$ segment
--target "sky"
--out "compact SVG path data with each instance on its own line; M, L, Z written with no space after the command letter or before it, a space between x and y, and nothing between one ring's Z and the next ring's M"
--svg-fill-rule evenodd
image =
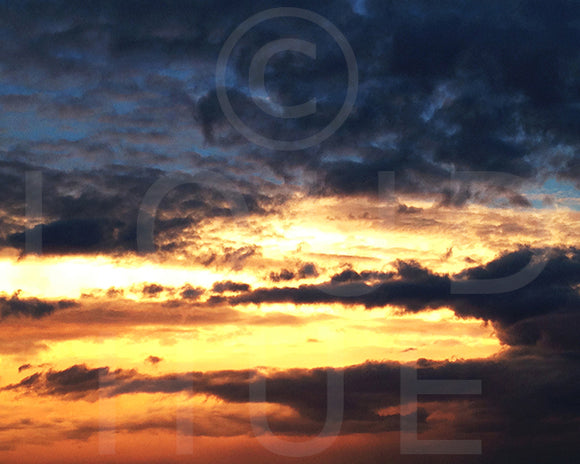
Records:
M0 2L0 457L2 463L313 463L576 463L580 458L580 311L580 6L576 1L340 0L326 1L134 0L5 0Z

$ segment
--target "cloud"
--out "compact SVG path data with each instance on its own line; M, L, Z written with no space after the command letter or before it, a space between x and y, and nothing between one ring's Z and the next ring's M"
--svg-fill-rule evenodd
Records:
M94 401L101 395L113 396L137 393L165 394L188 393L192 395L206 395L218 398L229 403L250 403L250 384L258 381L259 373L254 370L234 371L198 372L150 376L131 371L117 370L113 372L106 368L91 369L84 365L76 365L62 371L50 371L29 376L18 383L4 387L5 391L17 390L44 396L57 396L74 401L81 400ZM345 414L346 428L352 432L394 430L398 427L398 416L384 417L377 414L374 410L398 403L399 394L390 388L398 388L399 366L395 363L383 365L367 364L348 368L345 372L346 399ZM308 428L314 434L317 424L325 419L326 378L336 376L334 369L296 369L285 371L274 371L267 376L267 403L290 406L299 413L301 420L282 420L274 427L279 432L304 435L304 431L294 427L304 425L304 421L314 421ZM391 387L386 390L381 382L386 382Z
M145 362L155 365L159 364L163 359L159 357L150 355L148 358L146 358Z
M177 298L168 300L147 299L138 301L121 299L111 300L108 296L104 299L86 297L81 302L70 305L66 309L56 302L49 302L54 311L38 317L34 316L34 310L27 309L26 316L22 312L12 313L4 313L4 318L0 320L3 330L0 340L0 353L8 355L17 355L29 359L36 355L41 356L53 346L67 340L89 341L95 337L102 337L104 331L114 337L129 333L137 326L152 337L164 340L181 327L189 327L194 334L205 328L219 338L224 329L228 332L227 326L243 327L249 331L259 328L275 330L284 327L292 328L312 326L340 319L338 315L320 314L294 314L278 311L272 311L262 314L236 310L223 302L216 302L211 299L204 301ZM23 323L27 329L23 331Z
M295 274L287 269L282 269L279 273L271 272L270 275L270 280L274 282L287 281L292 280L295 278Z
M137 221L145 193L163 176L205 170L221 173L244 200L249 218L279 212L282 220L291 216L294 197L313 202L377 196L380 171L395 171L398 220L411 223L426 209L405 205L418 198L435 202L433 210L465 208L471 203L518 210L537 205L529 191L552 178L579 188L578 135L580 130L578 29L580 6L572 1L513 0L477 2L367 1L323 0L315 3L297 0L291 6L317 11L340 29L355 52L360 83L355 106L344 124L327 140L310 149L285 153L250 144L226 119L216 97L215 74L217 58L229 34L252 14L286 4L269 1L155 1L111 0L76 2L34 0L0 4L0 15L6 23L0 47L1 160L0 165L0 246L26 251L26 171L43 172L42 244L45 255L138 253ZM578 249L519 249L482 265L464 258L471 268L457 274L440 273L425 262L398 261L391 272L360 267L342 267L323 284L293 286L295 281L317 277L326 263L261 263L269 257L257 244L225 242L206 235L207 225L222 219L227 231L235 211L219 187L197 184L178 187L164 198L155 219L155 245L159 253L222 270L260 269L278 286L257 288L235 281L218 282L207 302L197 302L205 290L190 286L174 289L150 283L144 294L159 295L162 289L181 298L163 305L147 301L139 315L143 323L295 325L315 320L291 314L246 315L227 305L280 303L360 305L369 309L391 305L410 313L448 306L460 317L474 317L491 323L501 341L513 348L500 357L487 360L421 364L420 375L483 378L483 398L467 400L466 407L445 403L465 430L504 435L497 452L484 456L491 461L576 461L578 344L580 259ZM228 69L227 92L240 119L266 137L292 141L315 134L338 113L346 93L346 67L340 48L322 29L305 21L290 18L264 22L245 34L234 49ZM73 399L91 397L100 383L110 393L191 391L244 405L248 386L258 371L195 374L155 377L128 371L78 365L66 370L33 373L11 389ZM345 431L394 430L397 412L381 418L377 409L396 405L399 367L385 362L346 368ZM0 296L0 320L11 327L46 323L46 317L85 325L84 335L109 323L119 327L135 325L135 313L121 300L114 307L13 296ZM323 420L326 369L269 372L271 403L294 408L298 418L272 417L276 431L314 433ZM271 105L291 105L317 98L317 114L296 120L270 117L258 108L248 89L249 67L257 51L270 41L291 36L316 43L316 60L293 53L279 53L270 60L265 77ZM520 270L537 254L546 255L545 270L525 287L504 294L464 295L450 293L452 281L501 278ZM22 339L8 329L1 348L4 353L27 353L49 348L45 340L72 335L54 327L42 340ZM435 399L432 405L422 400L421 426L436 427L443 399ZM512 174L512 178L460 177L461 171ZM143 423L143 427L167 427L167 418ZM92 430L89 423L78 435L87 436ZM138 431L137 422L125 426Z
M574 248L565 249L533 250L525 247L513 252L504 254L486 265L469 268L454 276L434 273L413 261L396 261L396 273L357 272L352 269L347 269L333 276L328 284L287 287L259 288L245 294L229 297L230 304L249 304L289 303L300 304L337 303L345 305L362 305L369 309L389 305L398 306L406 311L415 312L449 306L459 317L473 317L497 323L501 340L507 343L535 344L543 340L554 344L559 336L551 332L561 325L561 330L566 330L565 320L576 321L580 302L577 287L580 283L580 252ZM477 280L494 279L511 276L525 267L535 255L545 255L545 267L539 276L522 288L507 293L466 295L451 293L451 280ZM551 323L539 324L545 318L550 319ZM561 340L573 340L570 335ZM518 334L509 332L511 326Z
M306 278L317 277L318 277L319 273L314 263L305 263L299 268L298 273L298 277L302 279Z
M360 273L354 270L349 266L344 270L332 276L330 282L333 285L341 284L351 282L359 282L363 281L367 282L371 281L384 281L393 278L395 274L391 272L370 271L366 270L361 272Z
M419 213L424 209L418 207L408 206L403 204L399 204L397 208L397 213L400 214L415 214Z
M222 1L211 10L202 2L146 2L136 18L130 1L103 1L91 6L62 7L62 1L30 1L18 9L6 3L0 9L11 24L0 53L6 65L0 76L6 119L2 182L3 206L11 216L23 217L24 188L15 171L26 169L43 170L46 183L47 249L59 253L134 251L137 209L146 191L162 174L204 167L222 173L240 189L252 214L265 214L291 188L312 195L376 195L379 171L395 171L399 191L438 199L438 204L455 208L469 201L488 203L505 196L509 205L530 206L522 194L523 187L551 176L578 183L574 146L578 125L575 23L580 11L572 2L558 1L557 14L536 2L514 1L456 6L455 2L433 5L417 0L400 4L365 1L366 14L359 14L348 1L296 2L294 6L314 9L342 30L356 55L360 84L356 105L345 124L327 141L310 150L288 154L255 147L236 132L225 119L217 101L214 74L218 55L228 35L251 14L277 5L270 2ZM242 39L232 55L230 96L242 119L268 137L299 139L327 125L341 107L345 93L345 63L340 48L315 25L289 19L259 26ZM317 114L300 121L274 119L260 110L246 90L250 58L273 37L296 36L314 42L320 50L315 61L294 54L282 54L271 60L266 79L271 100L285 105L317 97ZM167 212L188 212L158 219L169 248L181 246L173 236L204 219L232 213L217 192L198 192L188 198L166 204ZM452 172L479 171L510 173L523 178L517 183L504 183L503 191L488 180L451 180ZM13 222L7 230L13 245L22 246L22 223ZM190 75L196 75L196 89L189 87ZM530 24L536 24L535 34L530 34Z
M96 368L89 368L85 365L75 365L61 371L50 370L43 373L38 372L23 379L17 384L7 386L3 389L7 391L25 388L32 390L42 395L53 396L66 396L72 400L85 399L91 401L95 401L98 397L94 395L100 388L104 388L111 385L111 382L118 378L127 379L136 373L133 371L126 371L120 370L110 371L108 367Z
M87 254L91 255L103 253L111 254L132 253L139 251L137 237L140 232L137 222L147 191L158 181L165 178L183 179L184 184L175 188L163 198L158 209L154 226L155 243L160 253L184 253L187 248L198 244L196 229L205 221L212 218L231 217L234 213L222 185L211 185L191 183L191 178L183 175L171 175L160 169L113 165L88 172L82 169L63 171L39 166L33 163L14 161L0 161L3 171L0 178L3 182L0 206L4 213L0 244L4 247L12 247L24 252L26 237L24 222L26 198L24 189L26 172L40 172L42 177L42 223L31 229L42 237L41 252L48 255ZM260 253L258 247L253 244L241 248L219 247L220 259L212 258L216 265L241 269L249 258ZM236 189L248 208L247 214L267 214L267 196L255 193L256 187L249 184L238 183L233 179L228 191Z
M19 292L15 292L11 297L0 296L0 319L5 319L11 317L26 317L34 319L39 319L51 315L55 310L68 308L77 306L77 302L70 300L62 300L54 302L48 302L40 300L36 298L20 298Z
M195 288L188 284L188 285L183 286L181 289L180 295L183 299L188 300L195 300L199 298L205 291L204 289L199 287Z
M165 290L166 289L162 286L157 284L148 284L143 287L142 291L143 295L145 295L151 297L157 296L157 295Z
M250 286L247 284L238 282L228 281L215 282L212 287L212 291L216 293L232 292L236 293L239 292L246 292L250 290Z
M306 263L302 264L298 264L296 270L290 270L285 268L278 272L270 272L269 279L274 282L297 280L312 278L320 276L318 270L314 263Z
M486 264L470 267L455 275L435 273L413 261L397 261L393 263L394 271L356 271L349 266L322 284L306 284L295 287L265 287L252 289L248 284L232 281L216 282L212 290L214 294L205 301L198 301L204 290L187 286L178 290L181 298L159 303L138 303L148 309L136 312L132 310L135 303L120 299L115 310L100 307L96 302L84 301L82 305L72 300L46 301L33 298L23 299L18 294L0 297L0 313L7 324L10 317L25 317L36 319L48 316L59 310L57 321L87 325L89 321L98 325L109 324L115 327L134 325L137 314L141 324L174 324L211 325L229 324L270 325L292 325L313 323L317 318L272 312L262 315L253 315L233 309L235 305L289 303L298 305L339 304L346 308L357 304L368 309L392 306L411 313L449 307L458 317L479 319L492 323L501 342L513 346L543 346L562 351L577 348L577 343L574 331L579 315L577 310L580 302L577 287L580 283L580 252L574 248L533 249L524 247L512 252L503 254ZM525 286L511 292L494 294L466 294L452 293L451 282L496 279L513 275L528 265L536 256L544 256L545 264L542 272ZM151 294L158 295L161 288L172 294L175 290L155 284L147 284Z
M30 364L24 364L18 367L18 371L19 373L25 370L32 368L32 365Z
M40 226L36 226L33 230L35 232L40 229L42 236L42 246L44 251L48 253L62 254L67 253L86 253L100 249L106 239L103 235L106 223L104 221L84 219L76 219L72 220L62 220ZM9 236L8 241L10 245L16 248L24 248L25 242L25 233L17 233Z
M323 368L313 369L223 371L179 373L156 376L143 375L135 371L118 370L113 372L106 368L91 369L81 364L62 371L50 371L29 376L18 383L4 387L5 391L19 391L37 395L56 396L71 400L94 400L100 386L102 395L112 396L138 393L208 395L231 404L246 404L258 399L250 397L250 385L266 379L266 403L288 406L298 413L297 417L287 416L273 417L272 429L287 434L316 434L326 419L327 380L337 381L339 374L344 380L344 413L341 433L376 433L399 430L400 425L397 411L400 405L401 373L414 367L391 362L367 362L342 369ZM577 357L522 350L512 350L488 359L445 361L418 360L416 375L421 380L481 380L483 387L482 395L422 395L418 397L420 433L442 427L448 436L458 432L476 438L485 438L486 444L505 449L519 443L518 454L526 453L527 447L521 447L522 437L535 435L534 449L548 449L551 443L557 442L566 447L575 442L576 404L576 387L579 373ZM438 417L451 411L453 417L441 425Z

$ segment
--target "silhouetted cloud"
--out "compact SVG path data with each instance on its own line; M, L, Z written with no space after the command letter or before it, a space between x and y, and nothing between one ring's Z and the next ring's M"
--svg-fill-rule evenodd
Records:
M237 293L238 292L246 292L250 290L250 286L247 284L238 282L228 281L218 282L214 283L212 287L212 291L216 293L233 292Z
M195 288L188 284L188 285L183 286L181 289L180 295L183 299L190 300L195 300L199 298L205 291L204 289L199 287Z
M19 373L23 371L31 368L33 366L30 364L24 364L20 366L19 365L18 371Z
M157 284L148 284L143 287L142 291L143 295L147 296L152 297L156 296L165 290L166 289L162 286Z
M295 270L290 270L285 268L280 270L279 272L270 272L269 279L274 282L297 280L306 279L311 278L318 277L319 273L317 268L314 263L303 263L305 264L298 265Z
M506 448L524 442L532 449L545 451L554 442L569 446L574 441L576 417L579 412L576 399L576 387L580 374L577 357L513 350L488 359L449 361L419 360L416 373L419 380L481 380L483 387L482 395L436 395L418 396L420 432L437 426L436 415L452 408L454 417L448 426L461 428L464 433L478 438L484 429L487 439L497 446ZM337 369L332 368L276 370L266 371L266 402L288 406L297 411L301 419L297 421L293 417L277 418L275 429L288 433L311 434L318 433L317 426L301 431L294 426L304 424L304 420L312 421L320 427L326 419L327 381L337 382L339 373L344 379L344 412L342 433L374 433L399 429L399 416L395 413L386 415L380 412L400 406L401 372L414 367L391 362L367 362L363 364ZM264 374L256 370L177 373L158 376L143 375L135 371L118 370L113 372L106 368L91 369L80 364L65 370L36 373L15 384L4 387L4 391L15 390L39 395L58 396L74 400L83 399L93 401L98 390L108 396L142 393L209 395L230 403L245 403L262 400L250 396L250 385L262 381ZM518 452L523 455L529 448L520 448Z
M397 208L397 213L402 214L415 214L419 213L424 209L418 207L403 205L405 204L399 204Z
M77 305L76 301L69 300L62 300L54 302L43 301L36 298L20 298L18 291L10 297L0 296L0 319L4 319L10 317L27 317L37 319L48 316L53 313L56 309L63 309L72 307Z
M314 263L304 263L298 270L298 277L302 279L307 278L314 277L318 277L319 273Z
M568 331L569 322L577 320L580 301L577 287L580 282L580 253L576 248L564 249L534 250L522 248L517 251L505 254L483 266L472 267L455 276L436 274L412 261L396 261L397 272L393 274L367 271L359 273L349 268L332 277L330 283L321 285L302 285L298 287L287 287L259 288L245 294L231 297L229 301L233 304L293 303L298 304L339 303L346 305L362 305L369 308L391 305L399 306L408 311L415 312L449 306L460 317L473 317L497 323L502 341L515 344L535 344L542 340L546 343L557 344L558 335L551 332L561 325L561 330ZM507 293L485 294L455 294L451 292L451 280L496 279L513 275L524 268L535 255L545 254L545 267L538 276L522 288ZM354 281L362 292L338 292L341 288L347 290ZM570 346L574 337L569 334L559 342Z
M159 357L150 355L148 358L146 358L145 362L155 365L159 364L163 359Z

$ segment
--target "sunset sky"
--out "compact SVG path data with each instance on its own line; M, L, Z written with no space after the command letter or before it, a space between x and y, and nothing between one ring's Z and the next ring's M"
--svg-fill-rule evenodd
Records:
M306 2L204 0L0 1L0 463L232 463L393 464L580 463L580 128L580 3L566 0L342 0Z

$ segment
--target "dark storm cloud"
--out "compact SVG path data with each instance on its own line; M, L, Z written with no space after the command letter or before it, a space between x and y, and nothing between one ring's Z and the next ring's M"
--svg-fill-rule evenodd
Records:
M25 215L26 196L25 191L25 176L27 172L40 171L42 176L42 188L39 193L42 199L42 225L34 226L33 233L40 231L42 238L41 252L48 254L88 254L133 252L138 251L137 223L146 193L158 180L167 178L167 174L159 169L113 165L89 172L79 170L64 172L13 161L0 161L0 172L2 199L0 206L4 213L0 235L0 243L25 251L26 236L22 225ZM188 183L191 178L181 174L184 184L178 186L161 199L154 226L154 233L160 250L180 252L188 245L187 240L195 240L195 231L184 235L184 231L194 229L204 221L216 217L235 217L246 212L234 210L227 190L233 188L216 184ZM242 249L225 249L216 264L241 268L246 260L257 252L257 247L250 246ZM248 192L243 199L249 213L269 214L257 204L262 201ZM247 189L242 185L238 184L240 195Z
M51 169L42 169L42 189L39 193L42 199L43 222L42 233L42 247L44 252L53 254L80 253L90 253L135 250L136 246L135 225L137 218L137 213L141 198L160 173L152 169L141 169L137 172L128 172L126 168L112 166L106 169L89 173L80 171L64 173ZM38 170L37 166L19 163L5 162L2 167L3 175L10 181L2 187L4 193L2 207L12 222L3 229L5 244L24 249L25 236L18 222L23 218L26 199L24 190L25 180L25 173Z
M114 227L110 221L93 219L70 219L68 220L60 220L50 223L33 227L33 233L42 232L42 251L50 254L83 253L88 253L102 251L108 249L107 242L112 242ZM16 248L25 249L25 233L17 233L8 236L8 244Z
M4 390L11 390L18 389L23 387L32 389L43 395L59 395L70 396L71 399L77 399L84 398L88 395L95 392L99 389L111 385L111 381L118 376L122 378L127 378L134 374L134 371L121 371L123 370L110 371L108 367L91 369L84 365L75 365L67 369L60 371L50 370L44 373L36 373L27 377L15 385L10 385L4 388Z
M466 396L438 395L419 395L419 432L438 426L437 414L453 411L453 418L448 426L457 433L484 439L484 445L496 449L515 448L521 456L526 450L545 450L557 443L573 453L577 424L578 404L576 400L579 371L577 357L512 350L488 359L450 362L419 360L416 373L418 380L481 380L483 394ZM289 406L299 413L300 418L276 418L272 426L273 430L293 434L316 434L326 417L327 381L337 382L339 372L344 378L344 414L341 433L375 433L399 429L399 416L395 413L384 415L380 412L400 406L401 372L414 368L391 362L368 362L342 369L296 369L268 372L266 380L266 402ZM253 370L237 371L197 372L151 376L132 371L119 370L112 372L107 368L91 369L83 365L77 365L63 371L50 371L29 376L17 384L4 387L5 391L14 390L39 395L60 396L72 400L94 400L100 386L102 395L112 396L135 393L187 393L213 396L229 403L245 403L262 400L250 395L251 385L262 380L261 374ZM316 425L301 429L305 420L312 422Z
M244 179L255 187L249 191L249 208L261 211L268 199L255 193L268 185L254 174L259 173L284 181L312 179L301 183L310 194L377 194L377 171L395 171L399 191L441 195L441 205L460 206L467 201L488 202L501 193L485 180L474 191L473 180L459 180L447 186L452 171L489 171L511 173L524 179L507 194L510 205L528 205L518 193L525 182L551 175L578 182L577 132L580 127L578 68L580 57L578 48L580 7L573 1L557 0L548 6L538 1L400 2L366 0L362 15L348 1L292 2L292 6L314 10L333 22L347 37L358 62L360 88L354 110L342 128L321 145L302 152L280 153L249 145L225 120L216 97L214 74L218 54L229 34L251 14L284 4L268 1L214 2L175 0L164 2L123 0L94 2L30 1L0 5L0 16L6 25L0 53L4 66L0 78L4 89L1 102L8 111L7 156L16 161L54 163L57 154L86 170L117 162L125 166L155 165L172 171L180 163L199 163ZM280 140L300 139L327 125L344 101L346 74L344 57L332 39L316 25L289 18L263 22L243 37L232 53L229 96L244 122L265 135ZM317 43L317 60L291 53L276 54L267 67L266 84L272 100L288 106L317 97L317 114L297 120L281 120L262 113L248 93L248 70L252 57L265 43L284 37L292 37ZM228 155L200 155L193 152L197 142L184 139L194 133L207 140L204 148L227 148ZM35 131L13 132L20 126L24 107ZM131 249L131 224L125 224L126 237L119 249ZM211 204L207 214L225 214L224 205ZM101 203L108 213L116 206ZM69 219L57 214L52 222ZM105 200L116 202L110 191Z
M49 396L62 396L68 399L95 401L100 387L103 395L112 396L136 393L186 393L213 396L230 403L251 403L250 385L260 380L260 375L254 370L237 371L197 372L156 376L148 376L132 371L119 370L112 372L106 367L91 369L84 365L75 365L63 371L50 371L29 376L18 383L4 387L5 391L15 390ZM345 402L343 431L348 433L396 430L399 426L398 415L380 416L377 411L382 407L397 406L400 398L399 389L399 365L395 363L381 364L369 363L345 369ZM295 434L308 434L307 430L294 427L303 425L304 419L315 422L311 433L317 432L318 425L326 419L326 383L329 376L331 382L336 381L337 372L333 369L299 369L272 372L267 379L267 402L289 406L300 414L301 420L295 423L290 418L272 426L279 432ZM257 397L254 401L261 402Z
M532 345L540 342L553 345L570 346L575 345L572 327L577 326L580 297L577 287L580 283L580 253L576 248L563 249L535 250L524 248L517 251L505 254L483 266L470 268L454 276L436 274L414 262L396 261L396 273L364 272L359 273L350 268L333 276L329 284L292 287L259 288L248 293L229 298L232 304L292 303L297 304L340 303L346 305L362 305L369 309L389 305L399 306L407 311L414 312L449 306L459 317L474 317L498 324L500 338L507 343ZM545 266L539 276L522 288L505 293L471 295L451 293L451 281L480 280L504 278L515 274L526 267L534 257L544 255ZM559 337L559 330L565 331L567 336Z
M557 312L550 314L536 316L520 321L508 326L496 326L497 336L505 343L509 345L516 346L535 345L545 349L568 352L580 352L580 315L577 311Z
M580 34L577 21L580 10L574 2L559 1L549 13L539 2L528 1L498 2L370 2L366 3L367 15L358 15L342 2L308 7L320 11L343 30L356 54L361 80L360 92L355 109L345 126L318 150L286 156L257 150L254 155L282 177L298 167L318 173L317 193L376 193L378 171L388 170L397 172L399 187L404 191L446 194L443 204L462 204L474 196L469 188L461 188L465 199L453 198L438 186L451 175L450 165L457 170L505 172L528 179L553 173L570 178L570 170L562 170L560 161L574 164L578 154L552 155L547 148L559 143L575 145L578 116L571 109L580 96L576 68L580 55L576 45ZM271 92L279 102L305 101L304 95L328 96L315 117L273 128L274 124L256 113L256 106L236 88L231 94L241 118L275 138L281 134L304 135L311 129L325 126L343 95L334 89L344 84L344 58L325 42L322 62L309 66L298 58L273 60L271 72L267 77ZM241 87L247 76L250 59L261 45L275 37L288 35L289 24L276 24L276 32L265 26L242 40L234 61ZM214 124L224 123L212 90L204 99L206 132L215 140ZM301 23L290 32L310 40L316 35ZM301 79L298 87L293 72L308 69L308 79ZM515 191L510 200L515 204L526 204ZM494 197L498 192L493 189L488 195Z

